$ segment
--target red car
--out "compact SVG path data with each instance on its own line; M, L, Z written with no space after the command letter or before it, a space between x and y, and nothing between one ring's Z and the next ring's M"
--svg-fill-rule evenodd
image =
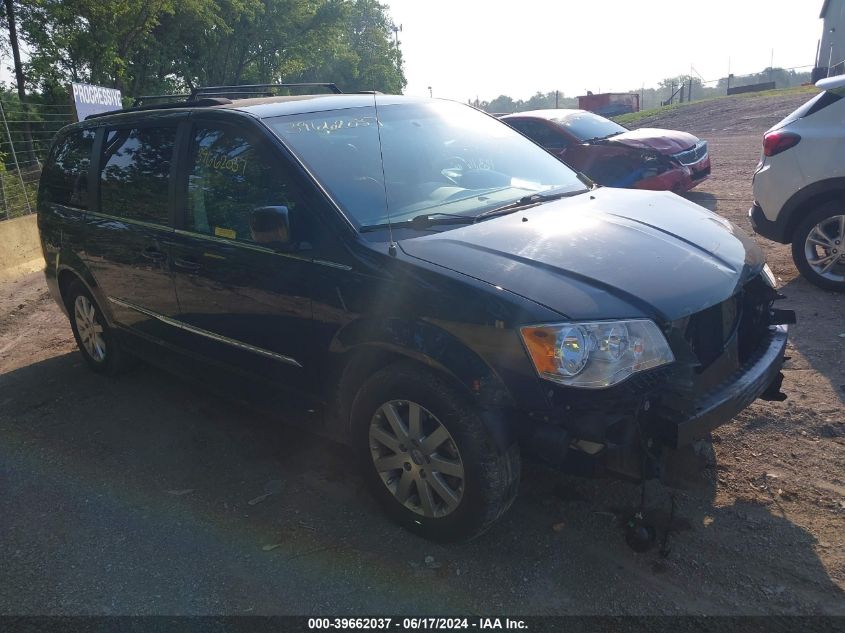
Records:
M584 110L548 109L505 115L501 119L594 181L604 186L657 190L668 190L679 193L690 190L708 177L711 169L707 143L688 133L661 129L649 129L629 130L610 120Z

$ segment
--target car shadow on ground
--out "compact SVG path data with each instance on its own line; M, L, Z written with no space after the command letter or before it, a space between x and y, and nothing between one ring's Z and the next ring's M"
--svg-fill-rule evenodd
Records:
M778 289L786 298L775 305L779 308L795 309L798 323L790 328L790 347L800 353L800 357L794 358L785 366L795 371L811 368L823 375L828 381L840 404L845 402L845 326L845 294L821 289L808 282L799 275Z
M692 190L684 193L682 196L688 200L706 208L711 211L715 212L717 211L718 199L714 194L704 191L700 191Z
M813 536L781 516L776 504L747 503L715 504L718 476L705 448L692 457L697 465L687 476L689 490L673 491L657 483L646 487L646 519L657 526L659 541L672 519L667 558L654 550L638 555L623 543L624 523L639 506L640 487L619 481L571 479L536 466L525 467L520 495L512 509L488 533L468 543L434 545L389 524L365 491L348 449L255 415L203 390L146 366L114 380L89 372L76 352L54 357L0 376L0 513L7 528L0 545L0 607L2 613L75 614L371 614L470 613L561 614L750 613L843 613L844 596L815 555Z

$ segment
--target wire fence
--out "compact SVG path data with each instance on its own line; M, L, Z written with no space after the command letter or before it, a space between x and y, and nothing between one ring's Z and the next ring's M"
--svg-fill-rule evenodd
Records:
M788 67L770 67L755 73L741 74L729 74L716 79L705 79L692 66L689 75L679 77L677 82L667 84L659 89L644 89L641 93L641 110L667 105L711 98L731 94L730 89L755 86L761 89L775 88L779 89L795 87L813 82L813 65Z
M34 213L35 209L37 192L42 166L54 137L61 128L75 120L72 105L43 104L32 102L22 102L13 95L7 94L0 96L0 221Z

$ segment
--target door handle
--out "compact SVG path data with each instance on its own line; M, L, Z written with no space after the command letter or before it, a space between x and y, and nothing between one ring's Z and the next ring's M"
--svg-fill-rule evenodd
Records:
M203 267L200 263L192 259L180 258L176 258L173 262L176 267L192 272L198 271Z
M153 261L160 261L164 260L166 256L165 253L157 249L156 247L150 246L142 251L142 256Z

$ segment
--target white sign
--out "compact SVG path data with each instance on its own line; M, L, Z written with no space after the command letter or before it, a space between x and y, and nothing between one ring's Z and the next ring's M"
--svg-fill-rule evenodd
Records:
M82 83L71 83L72 95L78 121L82 121L90 115L110 111L122 109L121 91L105 87Z

